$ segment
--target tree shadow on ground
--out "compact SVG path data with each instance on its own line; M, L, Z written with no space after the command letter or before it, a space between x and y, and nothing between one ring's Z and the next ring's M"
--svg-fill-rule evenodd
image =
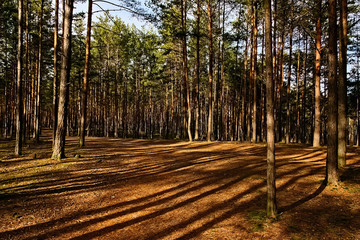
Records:
M282 213L293 209L305 203L321 194L326 187L326 183L324 182L323 182L316 191L309 195L295 202L290 205L279 208L279 213Z
M255 236L246 217L249 212L265 209L266 173L265 148L261 146L243 145L225 146L226 150L222 151L218 149L210 150L200 144L186 144L170 145L173 151L165 151L167 147L163 142L157 146L152 140L147 143L142 140L138 146L135 141L131 144L122 145L122 141L111 140L111 149L106 148L107 144L94 150L88 158L64 160L76 162L73 168L54 179L48 175L37 175L46 179L43 183L30 189L10 189L14 192L6 197L6 201L0 200L3 210L17 204L25 202L25 208L37 209L36 199L45 199L49 204L43 208L50 208L56 204L67 204L57 200L77 199L84 194L102 193L101 198L94 198L89 208L74 209L61 215L35 222L31 224L0 231L1 235L8 238L29 239L63 238L72 239L91 239L96 238L111 239L115 237L123 239L188 239L207 238L205 233L225 223L231 225L232 229L248 237ZM322 176L325 170L321 154L313 150L304 151L300 148L292 147L290 151L299 153L297 158L291 159L283 158L277 162L279 202L284 216L299 208L309 208L308 204L319 197L324 189L323 185L308 196L308 190L315 190L320 182L309 177ZM310 228L312 218L306 215L305 220L310 223L305 227ZM144 146L148 147L154 154L147 155ZM290 236L294 232L283 230L284 236ZM93 144L100 144L95 141L87 147L90 152ZM120 193L132 191L129 197ZM114 193L123 197L111 199ZM286 154L286 149L280 149L280 154ZM325 205L319 211L329 210ZM319 162L312 162L315 155ZM307 184L303 184L304 179L309 179ZM131 154L134 150L140 154ZM297 219L297 215L289 220ZM18 181L29 180L25 178Z
M356 184L360 184L360 167L348 167L343 173L341 177L341 181Z

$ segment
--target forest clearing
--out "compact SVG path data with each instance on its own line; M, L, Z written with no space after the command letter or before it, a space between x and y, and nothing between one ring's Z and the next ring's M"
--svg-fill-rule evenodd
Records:
M51 160L51 137L49 131L46 137L42 138L39 145L31 144L24 148L25 156L15 157L13 153L14 142L1 142L0 162L1 166L0 193L0 233L1 239L358 239L360 232L360 160L359 148L350 147L347 153L348 167L344 170L341 184L336 187L325 187L322 183L325 176L325 164L326 148L322 147L317 148L296 144L289 145L277 144L277 196L279 211L278 219L269 221L266 217L266 149L265 144L202 142L191 143L182 141L127 139L109 139L89 137L85 148L78 148L78 138L69 137L67 141L68 157L60 161Z
M275 239L360 239L360 0L36 0L0 0L0 239Z

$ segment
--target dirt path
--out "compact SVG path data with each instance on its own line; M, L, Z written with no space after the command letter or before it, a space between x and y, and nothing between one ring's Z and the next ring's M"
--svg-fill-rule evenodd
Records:
M360 163L359 148L349 148L348 161L350 167L345 170L342 184L338 187L324 187L321 182L324 178L326 149L308 147L297 145L277 145L277 169L278 207L282 213L277 221L268 221L265 217L266 189L266 171L265 148L264 144L205 143L192 143L176 141L88 138L86 149L77 148L77 138L70 137L66 151L69 158L61 161L50 160L51 143L46 137L39 146L28 145L23 158L16 158L12 155L13 143L0 142L0 239L184 239L360 239Z

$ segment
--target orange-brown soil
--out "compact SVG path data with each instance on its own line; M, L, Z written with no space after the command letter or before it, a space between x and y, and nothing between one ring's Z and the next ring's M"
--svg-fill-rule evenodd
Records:
M342 171L342 181L339 186L324 186L326 148L313 148L308 146L278 144L276 148L277 182L277 200L280 214L277 220L269 220L265 218L266 196L266 149L264 144L201 142L190 143L181 141L87 138L86 148L78 148L76 137L68 137L66 151L68 158L60 161L51 160L51 143L49 137L42 137L42 143L25 145L23 158L12 155L14 142L0 141L0 239L195 239L360 239L360 163L359 148L349 147L347 157L349 166Z

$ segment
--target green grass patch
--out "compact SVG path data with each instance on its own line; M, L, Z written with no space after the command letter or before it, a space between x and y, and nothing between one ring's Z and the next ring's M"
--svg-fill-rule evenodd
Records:
M39 188L48 186L52 181L58 179L62 174L67 172L70 167L77 162L62 162L51 160L53 159L45 158L43 159L31 160L18 163L15 165L4 166L3 171L0 175L0 194L14 194Z
M247 220L251 223L253 232L260 232L264 231L265 227L265 223L267 219L266 216L266 211L256 210L248 213L247 218Z

